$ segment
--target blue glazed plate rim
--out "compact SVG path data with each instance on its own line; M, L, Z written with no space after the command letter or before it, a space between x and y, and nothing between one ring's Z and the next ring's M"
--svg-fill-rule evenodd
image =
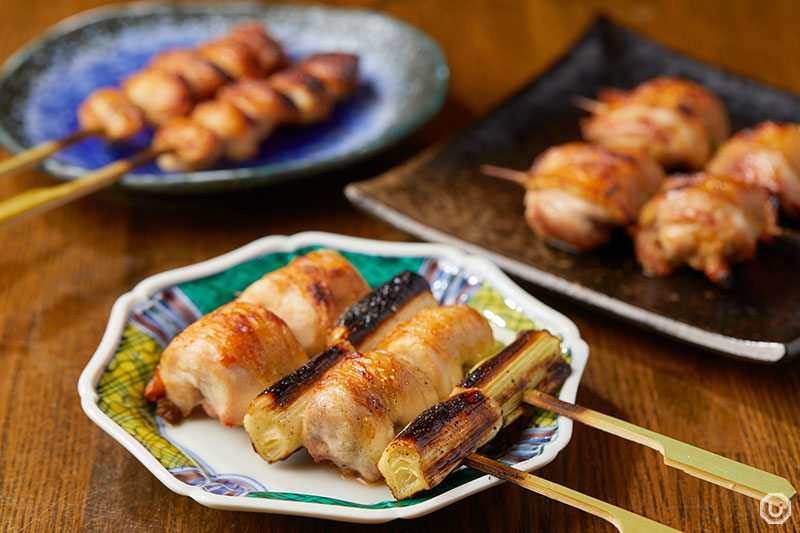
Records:
M278 9L317 10L332 12L347 12L386 19L398 26L427 51L434 63L435 85L428 102L408 119L394 124L378 137L340 155L320 160L273 163L237 169L221 169L184 173L157 174L149 173L137 174L134 180L121 179L120 186L133 191L165 194L203 192L215 190L234 189L280 182L338 168L361 160L399 141L424 125L443 107L448 90L450 73L445 54L434 40L413 25L374 9L326 6L314 4L304 6L289 4L263 4L251 2L238 2L221 4L202 2L187 4L168 2L146 2L137 4L102 6L75 14L55 24L14 52L0 67L0 88L14 75L16 71L36 53L67 34L86 25L116 18L134 17L162 12L177 12L198 13L220 11L230 12L243 11L260 11L265 14ZM89 172L85 168L48 159L40 167L49 174L59 179L72 180ZM0 118L0 141L11 153L18 153L31 147L21 143Z

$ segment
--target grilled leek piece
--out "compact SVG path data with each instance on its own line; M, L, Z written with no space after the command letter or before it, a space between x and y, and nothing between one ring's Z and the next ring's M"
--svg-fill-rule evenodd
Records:
M257 453L269 463L284 459L302 446L303 421L302 415L316 384L347 355L359 350L364 351L372 349L398 324L410 318L422 309L438 305L423 277L409 271L404 271L368 294L352 306L327 337L327 348L308 362L267 389L253 400L244 419L244 426Z
M518 414L522 401L522 392L549 376L562 371L564 362L558 338L543 330L536 331L529 330L520 333L515 341L467 375L447 399L425 411L402 430L384 451L378 463L378 468L396 499L407 499L422 490L433 488L461 464L464 458L492 439L503 426Z

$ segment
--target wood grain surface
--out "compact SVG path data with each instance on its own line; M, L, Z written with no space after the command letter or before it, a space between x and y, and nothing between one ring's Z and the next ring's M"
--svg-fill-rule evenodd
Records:
M389 0L357 4L380 9L416 25L433 36L444 48L452 68L452 91L442 114L414 138L371 162L308 181L236 195L170 200L100 194L0 230L0 485L0 531L353 531L367 527L296 517L212 510L170 492L127 452L83 415L76 391L77 378L100 340L114 299L149 275L216 256L264 235L320 230L381 239L410 240L408 236L353 209L340 192L346 183L385 171L433 142L446 138L489 110L562 54L587 26L601 3L571 0L430 2L425 0ZM591 355L578 396L579 403L788 478L796 487L800 482L799 362L782 367L764 367L720 358L629 327L527 287L573 319L591 348ZM781 526L769 526L759 517L759 503L665 467L656 452L577 425L570 446L538 475L686 531L800 531L800 515ZM670 47L734 71L800 93L800 6L795 2L666 0L645 2L605 1L601 9L622 23ZM563 531L613 531L605 522L510 485L502 485L410 523L399 521L378 527L387 531ZM93 0L0 0L0 60L57 20L102 3ZM0 199L52 181L39 172L29 171L0 180Z

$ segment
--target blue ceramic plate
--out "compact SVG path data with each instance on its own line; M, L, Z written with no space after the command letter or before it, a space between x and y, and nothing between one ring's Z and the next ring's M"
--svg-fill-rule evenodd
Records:
M446 92L449 73L445 58L437 45L415 28L378 12L313 6L264 5L248 3L187 5L151 4L96 9L64 20L12 56L0 71L0 142L15 153L40 142L64 136L77 130L76 108L95 87L112 84L143 66L154 53L168 47L190 45L223 35L230 26L245 20L262 21L295 59L315 52L342 51L359 55L362 81L352 96L339 105L329 120L314 126L282 129L265 142L258 157L241 165L227 162L204 172L163 174L153 163L139 168L121 180L122 187L157 193L179 193L241 188L273 182L330 169L365 157L419 128L441 108ZM44 163L44 169L56 177L70 179L147 147L152 132L147 131L124 145L111 145L98 138L88 139L59 153Z

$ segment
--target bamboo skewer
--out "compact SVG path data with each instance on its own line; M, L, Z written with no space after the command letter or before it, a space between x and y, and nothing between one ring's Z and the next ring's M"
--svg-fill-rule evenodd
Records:
M788 499L794 497L796 491L787 479L752 467L693 446L605 414L583 407L565 402L536 390L526 390L523 397L524 402L567 417L587 425L649 447L658 451L663 455L665 464L683 471L690 475L716 484L753 498L761 500L771 494L781 494Z
M480 172L485 175L501 179L515 183L524 187L530 180L530 174L523 171L487 164L482 164L479 168Z
M474 453L466 457L464 461L466 465L552 499L599 517L611 523L620 531L626 533L662 533L680 531L574 490Z
M574 95L570 97L570 102L573 106L593 114L602 114L608 110L608 104L586 97L579 95Z
M55 208L76 199L90 194L120 180L129 171L155 158L162 152L151 147L129 158L119 160L74 180L58 185L33 189L24 192L7 200L0 202L0 226L12 223L29 216Z
M79 131L61 139L46 141L21 152L0 162L0 177L24 168L35 165L42 161L51 155L72 144L97 133L93 131Z

